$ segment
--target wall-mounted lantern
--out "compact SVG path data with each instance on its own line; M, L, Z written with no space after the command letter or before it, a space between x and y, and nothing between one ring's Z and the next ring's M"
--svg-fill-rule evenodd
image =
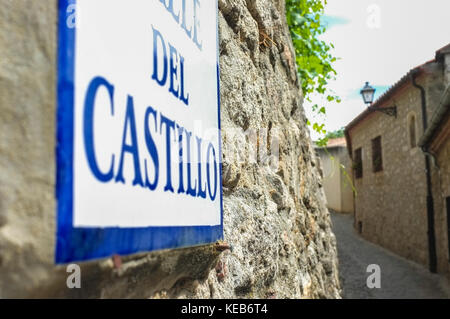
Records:
M365 104L368 104L368 109L371 111L378 111L383 113L387 115L397 117L397 110L396 106L390 107L375 107L371 106L374 100L374 96L376 89L370 86L368 81L365 85L364 87L360 92L363 98Z

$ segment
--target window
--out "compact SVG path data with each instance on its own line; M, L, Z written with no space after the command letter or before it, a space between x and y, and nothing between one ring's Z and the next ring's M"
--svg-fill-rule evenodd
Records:
M416 119L415 115L411 115L409 118L408 128L409 132L410 147L413 148L415 148L417 144L416 137Z
M363 149L359 148L355 150L354 159L354 166L355 178L357 178L358 179L363 177L362 155L362 150Z
M379 172L383 170L382 151L381 136L379 136L372 140L372 158L373 172Z

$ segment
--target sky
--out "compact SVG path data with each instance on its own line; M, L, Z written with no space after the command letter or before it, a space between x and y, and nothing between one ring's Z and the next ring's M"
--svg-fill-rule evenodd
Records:
M341 104L325 102L320 96L312 96L312 103L305 102L306 113L311 122L324 123L326 131L333 131L342 128L363 111L366 107L359 92L367 81L377 89L375 99L388 89L411 69L434 58L435 51L450 43L450 0L328 0L323 21L329 27L321 39L334 44L335 48L331 53L338 58L334 65L338 75L336 80L328 85L342 100ZM316 116L311 110L311 105L317 103L326 106L327 112L326 116ZM320 136L311 129L312 138L316 140Z

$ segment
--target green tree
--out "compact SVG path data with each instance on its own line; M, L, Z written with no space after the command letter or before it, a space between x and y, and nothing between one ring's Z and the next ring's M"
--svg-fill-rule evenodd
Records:
M334 47L332 43L328 43L318 38L326 31L326 27L322 22L325 6L328 0L286 0L286 15L292 38L295 50L299 76L302 82L302 87L303 93L307 101L312 102L311 95L315 93L325 96L327 101L340 103L341 99L337 96L327 87L328 83L336 77L336 72L333 67L333 63L337 60L330 52ZM308 124L312 126L314 130L323 135L326 134L323 123L310 123L308 120ZM326 114L326 110L325 106L314 104L311 109L318 114ZM319 142L326 145L327 139L325 135Z
M326 138L331 139L337 138L341 138L345 136L345 128L341 128L341 129L335 131L329 132L325 135Z

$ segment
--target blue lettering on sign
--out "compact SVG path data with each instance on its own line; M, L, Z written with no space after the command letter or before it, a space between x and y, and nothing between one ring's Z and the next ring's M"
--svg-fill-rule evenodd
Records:
M175 9L174 0L160 0L160 2L168 12L178 25L181 23L181 27L185 32L188 37L192 40L199 50L202 50L202 42L199 38L200 20L198 13L201 5L200 0L180 0L176 1L179 9ZM187 13L187 5L190 5L192 14L189 18L186 13ZM187 23L191 23L189 29L187 27ZM181 22L180 19L180 13L181 15ZM192 32L192 27L193 29L193 35Z
M185 59L176 49L172 44L168 43L167 46L162 34L152 26L153 34L153 68L152 79L156 81L162 87L166 86L168 77L169 77L169 92L182 101L185 105L189 105L189 95L186 91L185 86L185 81L184 69ZM159 61L162 60L162 69L159 68ZM169 50L169 56L167 53Z
M184 165L183 164L183 150L184 146L183 145L183 138L184 128L180 126L177 126L178 132L179 152L179 183L178 194L185 193L183 177L184 179L183 169Z
M198 155L197 153L199 163L198 166L198 182L199 188L197 197L206 198L206 187L205 190L202 190L202 168L200 163L201 161L202 139L198 137L197 138L197 145Z
M148 107L146 112L145 119L145 138L148 151L154 163L155 175L153 183L149 181L147 167L147 160L144 161L145 165L145 171L146 181L145 186L154 191L157 187L159 178L159 160L157 148L153 138L150 132L148 124L149 124L150 115L153 116L155 131L157 127L157 113L152 107Z
M187 189L186 193L191 196L195 197L196 195L196 183L194 183L194 187L192 186L191 171L191 153L190 148L191 150L191 145L192 133L189 132L185 130L186 134L187 148L187 159L188 163L187 168Z
M127 100L120 154L118 154L119 162L116 173L114 173L114 166L116 155L112 154L109 172L101 173L95 156L96 152L94 142L94 120L95 100L98 90L103 89L107 90L110 100L112 117L114 114L114 86L102 77L96 77L90 83L87 90L84 109L84 139L86 158L91 172L95 178L104 183L110 182L115 176L115 182L125 184L124 169L125 160L131 159L134 167L134 178L131 186L147 187L151 190L157 189L159 178L159 163L158 150L149 127L150 115L153 119L155 130L158 128L165 141L166 161L166 183L164 187L165 192L175 192L172 179L172 138L178 131L179 155L179 177L178 194L184 193L190 196L206 199L206 184L202 186L202 172L204 168L203 162L206 162L207 180L209 199L214 201L217 193L217 162L215 149L211 142L208 146L206 158L202 158L202 149L203 139L195 137L196 144L193 139L193 134L177 123L150 107L147 108L145 119L142 126L149 155L152 159L155 170L155 177L153 182L149 182L147 159L144 160L145 176L145 184L142 176L140 162L140 153L138 145L137 132L139 128L136 122L133 97L128 95ZM192 166L192 149L195 145L197 149L197 157L198 175L193 177L191 173ZM209 171L211 167L211 156L214 163L214 186L211 186L211 180ZM187 190L184 189L183 173L185 165L187 173ZM186 164L183 160L183 151L186 151ZM131 142L127 143L128 136ZM185 137L183 144L183 132Z
M91 83L88 88L86 96L84 114L84 132L85 148L88 164L94 176L101 182L109 182L113 177L113 170L115 157L112 154L110 168L108 172L104 173L101 172L98 166L95 153L94 138L94 121L93 119L95 102L95 98L99 88L104 87L108 92L111 102L111 112L114 116L114 103L113 99L114 91L114 87L103 78L101 77L96 77Z
M167 78L167 69L168 65L167 52L164 40L160 32L153 27L153 45L154 49L153 54L153 74L152 79L156 81L160 86L164 86L166 84ZM161 79L159 76L158 65L158 47L162 47L163 53L163 64L162 75ZM162 45L158 46L158 44Z
M207 177L208 189L211 200L214 201L217 195L217 165L215 153L215 150L211 142L208 147L207 158ZM210 168L210 164L211 154L214 162L213 168L214 172L214 187L211 187Z
M125 180L123 176L123 166L126 152L133 156L134 170L134 175L133 186L138 185L143 186L143 183L140 168L139 158L139 154L136 130L136 126L133 97L129 96L128 95L126 112L124 129L123 133L122 148L120 159L118 172L116 178L116 182L125 184ZM130 131L131 141L130 145L126 144L127 132Z

